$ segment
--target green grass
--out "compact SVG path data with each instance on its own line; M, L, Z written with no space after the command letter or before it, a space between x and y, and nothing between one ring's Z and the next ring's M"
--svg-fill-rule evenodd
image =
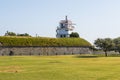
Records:
M89 42L84 39L80 38L50 38L36 37L12 37L0 36L0 42L2 45L3 46L81 46L90 47L91 45Z
M70 55L68 56L1 56L0 59L0 80L120 80L120 57L107 57L89 56L82 56L76 55L72 56Z

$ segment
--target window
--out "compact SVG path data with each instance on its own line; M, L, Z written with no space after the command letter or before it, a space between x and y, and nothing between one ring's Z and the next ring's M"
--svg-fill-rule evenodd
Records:
M60 24L60 27L63 28L64 28L64 26L61 22Z
M64 30L67 31L69 30Z

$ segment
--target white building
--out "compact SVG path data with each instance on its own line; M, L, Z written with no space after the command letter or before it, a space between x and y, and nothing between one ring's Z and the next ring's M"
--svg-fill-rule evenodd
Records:
M65 20L62 20L59 22L59 26L57 28L56 33L57 31L56 37L59 38L70 37L70 35L72 32L74 28L72 21L68 20L67 17L66 15Z

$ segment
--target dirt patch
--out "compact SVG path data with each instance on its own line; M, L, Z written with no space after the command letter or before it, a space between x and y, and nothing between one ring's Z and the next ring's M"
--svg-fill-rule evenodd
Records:
M23 71L21 67L19 66L2 66L4 67L0 67L0 72L9 73L15 73L22 72Z

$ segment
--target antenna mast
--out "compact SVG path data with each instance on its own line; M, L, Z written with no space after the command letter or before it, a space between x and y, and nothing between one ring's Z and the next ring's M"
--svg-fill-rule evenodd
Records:
M67 23L68 21L67 16L65 16L65 19Z

